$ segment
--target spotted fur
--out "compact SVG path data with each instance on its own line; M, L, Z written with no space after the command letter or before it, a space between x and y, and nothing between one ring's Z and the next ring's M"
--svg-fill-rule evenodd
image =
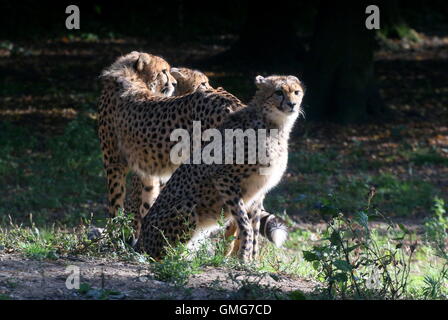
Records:
M177 81L178 84L175 93L175 95L179 96L191 93L198 91L204 91L212 88L206 75L200 71L187 68L172 68L171 73Z
M212 88L206 75L199 71L186 68L171 68L171 73L177 81L178 84L176 88L175 95L181 95L190 94L197 91L204 91ZM143 185L139 176L134 174L131 179L131 184L129 190L126 194L124 206L125 212L133 214L135 218L134 223L135 228L134 241L138 238L141 227L141 219L148 207L142 207L144 191ZM260 232L262 236L268 239L277 246L280 247L287 238L287 231L285 225L276 216L271 214L263 209L261 213L260 222L263 227ZM234 234L236 227L235 221L230 221L227 227L227 237ZM234 253L230 247L229 254ZM162 188L163 184L159 186Z
M119 58L108 68L103 71L100 77L103 88L98 107L98 131L103 157L103 161L106 172L108 188L109 210L110 215L114 216L118 208L122 208L125 194L125 178L127 173L138 162L139 157L130 158L129 153L138 146L131 141L136 134L136 129L145 126L142 119L147 116L148 110L144 110L140 107L146 102L154 100L155 104L164 96L172 96L177 82L170 73L170 65L162 58L145 53L134 51ZM143 132L149 134L148 129ZM143 143L139 139L138 143Z
M120 59L103 73L102 79L103 85L103 91L99 106L99 134L109 189L109 204L110 212L113 216L118 208L123 208L125 196L125 178L129 171L136 173L140 178L143 184L141 212L146 212L149 208L159 193L160 179L168 178L178 166L170 161L170 149L177 143L170 140L170 134L175 129L181 128L191 131L193 121L201 121L203 129L216 127L232 112L245 107L238 99L224 90L216 90L212 89L178 97L163 97L149 94L144 89L145 83L138 76L132 67L133 63L122 63ZM164 62L161 73L165 74L169 67L168 63ZM158 86L156 92L164 93L164 86Z
M234 220L239 241L238 255L245 263L253 260L258 255L258 238L264 195L279 182L287 166L288 150L288 140L293 124L302 110L300 106L303 96L303 88L301 82L294 76L273 76L266 78L258 76L255 81L258 89L250 104L227 116L225 121L218 127L224 137L224 129L255 129L267 129L268 133L265 141L268 163L264 164L259 161L252 165L246 162L239 164L191 164L183 163L174 173L152 206L144 216L141 235L136 247L157 259L165 254L165 247L179 242L186 243L189 248L194 250L199 242L213 230L219 226L218 221L223 213L226 220ZM192 94L197 98L208 95L208 92ZM279 135L271 135L269 129L278 129ZM246 142L245 147L245 160L247 160L248 147Z

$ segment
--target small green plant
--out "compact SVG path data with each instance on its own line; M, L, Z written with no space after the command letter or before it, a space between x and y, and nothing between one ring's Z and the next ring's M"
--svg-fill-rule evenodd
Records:
M88 239L87 226L91 224L92 218L83 222L75 229L65 230L57 228L53 225L51 228L43 229L37 228L30 216L30 223L31 227L26 227L13 223L11 217L8 228L0 228L0 246L3 250L20 252L32 259L40 260L49 259L56 259L64 256L81 254L88 255L97 255L102 254L111 257L119 257L125 259L143 262L147 262L147 259L142 255L134 251L130 244L130 240L133 233L133 216L119 212L117 216L108 220L103 232L97 237L92 239Z
M402 225L396 226L389 222L390 240L384 243L381 242L376 232L372 231L369 226L369 220L370 202L374 196L374 192L369 195L367 210L358 212L351 219L334 208L334 216L329 223L324 233L323 243L313 246L312 250L307 250L303 252L305 260L312 263L314 268L319 272L319 277L326 285L326 295L331 298L339 297L344 298L354 297L360 299L378 298L395 299L399 298L406 294L412 256L416 248L416 241L412 242L412 237L409 231ZM378 211L374 210L373 216L382 216Z
M24 243L22 246L23 252L24 250L25 255L32 259L37 260L41 260L48 259L55 260L59 257L58 256L54 249L48 247L40 243Z
M169 282L173 283L179 286L185 285L190 277L192 275L200 271L199 267L193 259L189 261L186 257L188 254L188 250L185 245L179 245L175 247L168 246L166 249L166 254L162 261L158 262L153 265L153 271L157 280Z
M84 298L100 300L119 299L123 299L124 295L117 291L108 289L100 288L101 289L93 288L91 285L87 283L81 283L77 293Z
M225 217L223 211L219 219L218 218L219 231L213 239L208 239L201 242L199 249L194 256L194 260L196 264L203 266L212 266L216 267L226 265L230 266L239 263L230 257L227 257L227 252L232 241L236 240L235 236L231 236L226 239L225 232L226 234L225 225Z
M80 232L81 236L76 247L69 252L71 254L85 254L106 253L109 255L119 256L126 259L146 262L146 258L133 250L131 243L133 237L134 227L133 229L134 218L132 214L128 214L120 209L115 217L107 220L104 230L97 236L91 239L87 239L86 225L91 223L92 219L86 220L82 227L83 231Z
M446 244L448 237L448 217L446 214L445 203L443 199L437 197L434 199L433 216L427 219L424 225L425 235L426 240L435 250L437 256L443 261L443 265L440 271L439 271L434 274L429 274L425 275L424 280L423 294L426 299L446 299L448 296L448 289L446 284L448 281L448 255L446 251Z
M381 39L386 40L392 38L396 38L404 40L407 40L411 42L417 42L421 41L421 37L415 30L411 28L404 22L400 21L401 22L390 24L386 24L378 31L378 35L379 35Z
M99 36L95 34L91 33L85 33L81 34L81 39L86 41L87 42L97 42L99 40Z
M424 225L426 240L435 244L439 246L444 246L445 241L448 237L448 215L446 215L445 204L443 199L436 197L434 200L435 204L433 210L434 215L426 220Z
M425 275L424 280L423 294L425 299L448 299L448 290L446 287L446 283L448 280L448 265L446 262L442 268L440 272L434 275Z

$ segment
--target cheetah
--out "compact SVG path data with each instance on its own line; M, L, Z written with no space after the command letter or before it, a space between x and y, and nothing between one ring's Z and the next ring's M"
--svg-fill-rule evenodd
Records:
M110 206L109 211L112 216L116 209L121 207L118 202L125 192L123 173L128 171L120 153L108 148L120 145L120 139L113 130L118 119L113 114L118 104L128 105L136 101L141 102L159 95L171 95L174 91L170 84L175 88L175 95L183 95L206 90L213 89L210 85L207 77L199 71L185 68L169 68L168 63L159 57L135 51L120 58L101 74L104 82L103 97L100 102L99 113L99 131L109 188L109 201L111 205L116 204L115 208ZM287 236L286 227L278 218L264 211L261 221L263 227L261 234L280 247ZM137 217L137 213L148 207L143 203L148 196L151 186L144 188L139 176L133 175L132 180L131 196L127 199L127 207L124 211L132 213ZM221 87L216 90L224 92L240 109L242 104L237 98L226 92ZM216 125L223 120L225 113L210 111L210 117L217 117ZM135 237L138 237L141 221L137 219L135 223ZM157 195L159 185L158 181L154 181L154 191L152 195L153 200ZM152 204L151 193L146 203ZM108 88L115 93L108 96ZM235 226L230 224L227 229L232 230ZM165 75L169 82L163 82ZM111 101L116 106L110 106ZM134 208L137 204L139 209ZM120 111L126 113L125 109ZM149 148L154 148L151 144Z
M176 96L180 96L193 93L197 91L204 91L208 89L213 89L210 84L207 76L203 73L197 70L181 67L176 68L172 67L170 71L171 75L176 79L177 85L174 94ZM126 212L135 214L140 211L139 209L142 202L141 196L143 187L143 185L140 179L137 175L132 175L131 180L130 192L126 194L125 203L124 208ZM163 187L163 181L159 187Z
M280 248L286 240L288 236L287 228L283 220L265 210L261 203L260 222L260 235L272 242L276 247ZM141 232L142 221L142 217L140 213L141 201L141 197L143 186L138 176L134 175L131 180L130 192L126 196L124 207L124 211L128 214L132 214L134 217L134 237L133 242L134 246ZM234 235L237 227L235 222L232 219L226 226L225 238L227 238ZM235 249L238 247L234 244L239 240L235 240L228 249L227 255L236 254Z
M171 68L170 72L177 81L177 85L174 94L178 96L189 94L199 91L203 91L213 89L209 83L208 77L203 73L197 70L193 70L188 68ZM126 193L124 208L124 212L134 214L134 244L138 237L141 229L142 201L146 201L142 197L144 194L143 184L139 176L134 174L131 179L130 191ZM281 247L283 243L287 238L287 229L283 221L263 209L261 216L261 235L274 243L277 247ZM237 225L231 221L226 227L226 235L230 235L234 233ZM162 183L157 187L162 188ZM217 89L223 90L221 87ZM147 201L151 205L151 201Z
M209 89L213 89L210 84L207 76L203 73L197 70L181 67L176 68L172 67L170 71L171 75L177 80L177 84L174 95L179 96L193 93L197 91L204 91ZM141 224L141 219L139 218L142 201L143 184L138 175L132 174L130 189L126 194L124 206L124 210L126 213L130 213L134 215L134 226L135 232L134 237L134 241L138 236ZM160 188L163 188L163 181L160 181Z
M156 97L171 96L174 92L177 82L170 72L170 66L163 58L145 53L134 51L119 58L108 68L104 70L100 76L103 88L98 107L98 132L108 184L109 214L114 217L117 209L122 207L122 203L124 199L125 187L123 179L131 165L125 151L135 132L133 125L140 127L146 110L140 110L140 114L136 115L135 110L129 110L133 104L141 105L144 101L148 101ZM131 122L128 117L134 115ZM128 126L123 122L129 122ZM145 129L145 134L149 132Z
M177 96L188 94L198 91L202 91L213 88L210 86L208 77L203 73L197 70L186 68L171 68L171 73L177 81L177 86L174 94Z
M111 109L110 102L103 101L104 96L110 97L111 91L116 93L115 99L120 98L132 97L135 99L146 99L155 96L172 96L176 88L177 82L173 75L170 72L170 65L163 58L143 52L134 51L126 55L120 57L108 68L103 71L99 78L103 81L103 88L99 106L101 110L105 111ZM116 94L119 90L119 95Z
M193 121L201 121L203 130L216 127L231 113L245 107L239 99L222 89L209 89L177 97L161 97L173 94L176 81L170 73L170 66L165 60L154 56L144 60L132 53L128 56L120 58L110 67L103 71L101 78L104 86L99 106L99 134L109 189L109 211L112 216L123 206L126 192L125 181L127 173L131 171L138 175L143 184L141 212L145 212L153 203L159 192L160 180L167 180L179 165L170 162L170 150L177 143L169 138L174 129L182 128L191 131ZM138 74L139 70L145 70L153 75L149 78L153 80L149 85L143 81L144 77ZM152 95L147 92L150 86ZM157 81L160 77L165 82Z
M257 76L255 80L257 91L248 106L228 115L227 119L218 127L223 137L226 129L255 130L258 136L261 128L268 132L260 145L265 147L267 161L257 160L254 165L247 162L248 142L244 144L244 163L235 165L235 152L232 151L233 163L191 164L185 161L173 174L151 208L144 215L141 234L136 245L138 250L144 251L157 260L164 256L167 244L186 243L191 252L196 249L201 240L217 227L221 216L236 222L236 229L239 241L238 256L243 262L250 262L258 257L258 238L260 226L260 216L263 209L262 203L266 193L278 184L287 166L289 136L295 121L302 112L301 104L304 93L304 88L300 80L294 76L273 76L267 77ZM277 129L277 134L272 134L272 129Z

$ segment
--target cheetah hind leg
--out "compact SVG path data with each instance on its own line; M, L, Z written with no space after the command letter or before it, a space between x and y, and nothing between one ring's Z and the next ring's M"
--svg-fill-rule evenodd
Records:
M125 196L126 188L125 181L126 183L126 176L128 171L126 167L121 165L109 165L106 169L108 184L108 189L109 209L109 213L111 217L115 217L119 209L123 209L124 207Z
M132 245L135 247L137 241L141 233L142 223L143 219L146 215L154 202L163 186L161 180L155 177L147 177L143 179L136 175L133 175L131 181L130 191L126 198L125 205L125 212L134 214L134 231Z
M253 231L253 244L252 259L254 260L258 259L259 253L259 237L261 213L262 212L260 207L257 207L254 211L249 214L251 220Z
M249 263L252 259L253 245L253 236L254 234L252 225L247 212L245 208L243 200L239 198L228 199L226 203L231 211L232 216L235 220L238 228L238 240L239 238L238 257L245 263Z
M140 177L133 173L131 173L131 183L126 193L126 196L124 204L124 210L126 214L132 214L134 218L133 225L134 230L133 237L129 244L135 247L137 240L140 236L142 224L142 218L140 214L141 201L141 197L143 186Z
M240 243L240 238L236 236L238 236L238 229L235 220L233 220L226 226L225 239L229 239L230 237L234 237L234 239L230 241L228 248L227 247L226 257L233 256L237 255L239 249ZM249 213L249 217L251 221L254 234L253 236L253 240L252 259L255 260L259 257L259 242L258 238L260 234L260 225L261 213L262 213L261 209L257 209Z

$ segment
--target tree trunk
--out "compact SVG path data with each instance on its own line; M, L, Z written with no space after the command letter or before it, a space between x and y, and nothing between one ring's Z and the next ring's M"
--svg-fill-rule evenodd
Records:
M293 24L294 14L294 1L290 0L280 0L273 7L272 3L252 0L247 0L247 17L240 33L239 38L231 48L213 59L214 63L218 62L245 63L252 65L262 65L268 68L272 66L284 65L290 62L296 62L298 58L303 51L297 37L295 28Z
M248 3L248 16L239 38L232 49L239 51L242 56L254 58L262 60L268 60L274 58L281 58L286 55L290 56L295 54L298 47L298 43L295 30L292 23L293 16L292 13L292 3L289 1L279 1L274 8L282 9L274 13L272 3L250 0Z
M311 46L311 50L305 68L305 83L308 89L305 102L307 115L312 119L329 120L344 123L359 122L365 120L369 112L374 112L377 107L382 106L380 97L375 84L373 63L374 39L375 30L368 30L365 25L366 16L365 9L369 4L363 1L353 2L333 2L321 1L317 18L315 31Z

